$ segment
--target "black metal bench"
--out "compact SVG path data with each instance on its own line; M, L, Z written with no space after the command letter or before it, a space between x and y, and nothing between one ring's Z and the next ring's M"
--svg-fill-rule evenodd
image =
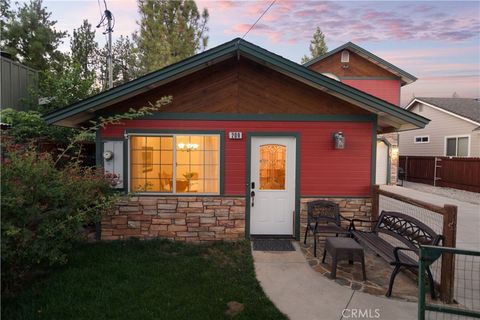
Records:
M360 231L355 229L355 222L361 221L365 223L365 220L357 219L352 219L350 226L350 230L355 240L365 247L373 251L392 265L395 266L390 278L389 287L386 296L390 298L392 291L395 278L402 266L411 269L415 272L418 272L419 262L419 247L423 245L439 245L443 237L434 232L432 229L420 221L408 215L396 212L382 211L382 212L372 231ZM394 246L379 235L382 233L396 239L407 247ZM433 277L429 267L426 270L428 277L432 299L435 299L435 293ZM404 253L406 251L412 252L415 258Z

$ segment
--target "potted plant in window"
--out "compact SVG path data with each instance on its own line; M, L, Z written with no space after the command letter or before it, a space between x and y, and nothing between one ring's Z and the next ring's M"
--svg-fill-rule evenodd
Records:
M183 177L186 179L187 183L187 192L190 192L191 185L191 181L196 175L196 173L192 172L188 172L184 174L183 173Z

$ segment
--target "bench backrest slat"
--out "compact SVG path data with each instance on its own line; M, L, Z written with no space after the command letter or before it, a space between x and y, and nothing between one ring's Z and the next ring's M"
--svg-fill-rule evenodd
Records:
M422 245L438 245L440 241L441 237L427 225L415 218L402 213L389 211L382 211L378 221L374 228L374 232L379 233L383 233L393 237L412 249L417 249Z

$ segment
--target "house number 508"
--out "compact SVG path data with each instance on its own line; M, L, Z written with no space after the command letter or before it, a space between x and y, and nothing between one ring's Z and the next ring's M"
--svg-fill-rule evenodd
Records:
M235 140L239 140L242 139L242 132L229 132L229 139Z

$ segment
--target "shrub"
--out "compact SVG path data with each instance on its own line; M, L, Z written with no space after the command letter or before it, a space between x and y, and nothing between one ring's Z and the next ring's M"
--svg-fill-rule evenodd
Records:
M42 118L41 114L36 111L19 111L8 108L0 112L1 121L12 126L8 131L8 134L13 137L16 141L21 142L29 141L33 139L45 138L52 141L61 142L68 142L71 137L76 133L76 130L65 128L52 126L48 126Z
M100 220L103 213L113 207L115 196L108 180L95 168L82 168L76 163L69 164L61 169L57 168L51 155L39 153L32 148L5 145L1 174L1 230L2 292L10 292L26 279L47 267L64 264L67 260L68 253L74 243L83 234L82 225Z

